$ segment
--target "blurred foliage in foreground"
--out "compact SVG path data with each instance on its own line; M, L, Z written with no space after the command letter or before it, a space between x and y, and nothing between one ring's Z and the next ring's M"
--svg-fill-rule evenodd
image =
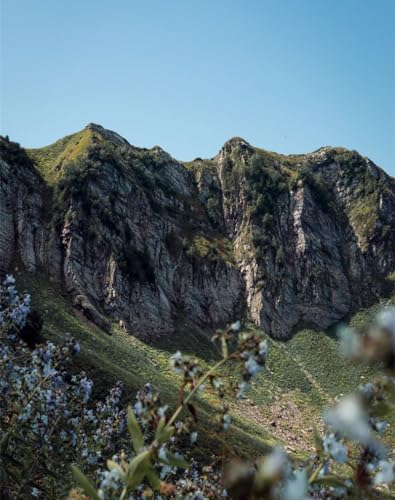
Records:
M198 394L206 392L220 401L217 419L226 433L230 427L229 403L234 399L242 399L252 380L265 365L268 354L268 343L256 332L239 332L240 323L236 322L227 331L215 333L213 340L221 346L222 358L213 366L200 366L198 359L176 352L171 359L172 367L181 377L178 407L172 410L149 383L140 390L133 405L123 410L121 385L117 384L104 401L91 402L93 383L84 373L74 373L72 359L80 350L79 343L70 338L60 347L35 337L29 295L19 296L12 275L7 277L0 289L0 326L1 330L0 363L0 470L1 498L62 498L67 494L71 470L78 486L69 493L69 499L189 498L196 499L228 497L238 499L250 499L363 498L386 497L395 479L394 460L381 437L387 426L386 417L393 413L395 400L395 311L389 308L379 314L375 325L363 336L345 328L340 334L344 356L354 361L380 364L381 373L354 393L345 396L324 413L325 434L315 433L315 453L302 462L289 457L283 448L277 447L259 460L223 462L220 450L217 465L202 467L192 457L200 439L196 427L198 412L195 403ZM225 364L240 375L225 381L219 375ZM190 448L187 459L177 451L184 448L187 441Z

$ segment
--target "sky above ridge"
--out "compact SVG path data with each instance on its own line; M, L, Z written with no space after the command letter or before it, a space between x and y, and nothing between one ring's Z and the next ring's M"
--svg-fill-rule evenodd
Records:
M150 147L157 144L180 160L190 160L196 157L212 157L231 136L241 136L253 145L283 153L305 153L326 145L342 146L358 150L395 176L395 0L201 0L197 1L173 0L77 0L1 0L1 87L0 132L27 147L44 146L93 122L115 131L137 146Z

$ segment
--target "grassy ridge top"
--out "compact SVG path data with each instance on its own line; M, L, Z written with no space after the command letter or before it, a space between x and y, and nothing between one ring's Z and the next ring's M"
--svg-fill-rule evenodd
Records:
M64 165L76 159L85 153L89 147L95 143L103 141L101 134L89 127L87 127L81 131L67 136L46 147L27 150L28 155L33 159L43 177L49 184L53 184L61 177Z

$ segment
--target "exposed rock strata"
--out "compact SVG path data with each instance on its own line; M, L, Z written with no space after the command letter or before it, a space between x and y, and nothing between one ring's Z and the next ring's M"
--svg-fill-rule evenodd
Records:
M325 148L308 155L282 156L254 148L241 138L230 139L213 160L196 160L188 164L179 163L158 147L147 150L136 148L119 136L96 125L89 125L84 131L64 139L50 148L25 153L3 140L0 151L0 270L9 271L13 261L21 261L29 272L41 271L62 282L78 308L105 329L109 319L118 321L132 334L147 338L171 333L179 320L190 321L202 328L223 325L246 313L275 337L288 337L296 326L305 325L326 328L352 310L367 303L385 291L385 278L395 270L395 182L369 160L343 149ZM77 150L84 141L90 143L84 151Z

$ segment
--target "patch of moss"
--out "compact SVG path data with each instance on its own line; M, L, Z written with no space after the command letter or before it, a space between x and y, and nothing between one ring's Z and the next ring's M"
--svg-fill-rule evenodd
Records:
M356 201L352 206L349 213L350 222L356 232L360 238L363 248L366 248L368 241L374 234L379 219L378 204L378 193L374 193Z
M233 245L231 241L225 238L220 236L209 238L202 235L195 235L190 243L187 253L192 256L197 256L205 259L216 260L220 259L234 266L235 262L233 250Z

